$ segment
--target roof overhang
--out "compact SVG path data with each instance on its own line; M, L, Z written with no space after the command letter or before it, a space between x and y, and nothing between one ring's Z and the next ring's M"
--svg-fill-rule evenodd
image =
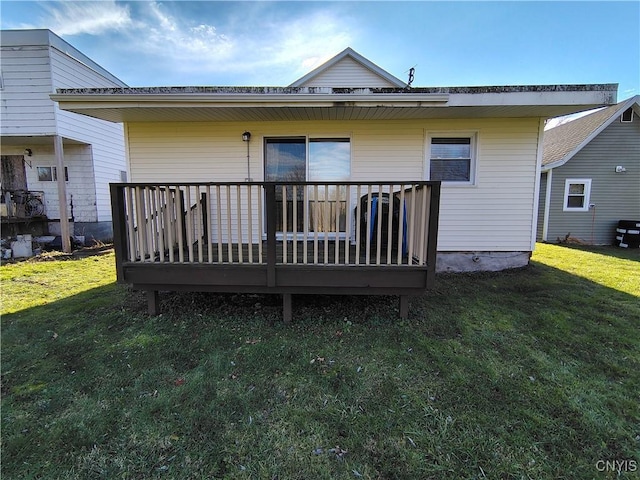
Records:
M51 96L61 109L113 122L216 121L294 121L317 120L387 120L443 118L534 117L548 118L615 104L617 92L617 84L597 85L423 88L409 89L350 89L271 87L164 87L142 88L76 89L61 90Z

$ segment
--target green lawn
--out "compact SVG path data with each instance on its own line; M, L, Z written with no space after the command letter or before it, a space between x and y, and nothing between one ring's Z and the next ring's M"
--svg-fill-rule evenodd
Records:
M161 294L163 316L147 317L145 296L114 284L112 253L77 259L21 262L2 266L2 478L121 479L167 478L343 479L455 479L640 478L640 253L611 248L574 248L539 244L530 267L501 273L438 275L436 288L425 297L412 299L409 320L397 320L397 300L392 297L294 297L294 322L288 326L281 324L281 299L263 295Z

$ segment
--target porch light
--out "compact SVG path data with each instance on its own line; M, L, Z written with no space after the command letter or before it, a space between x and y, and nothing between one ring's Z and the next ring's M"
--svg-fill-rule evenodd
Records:
M245 131L242 135L242 140L245 142L249 142L251 137L251 133L247 131Z
M33 153L31 149L30 148L26 148L23 153L24 153L24 156L28 156L31 157Z

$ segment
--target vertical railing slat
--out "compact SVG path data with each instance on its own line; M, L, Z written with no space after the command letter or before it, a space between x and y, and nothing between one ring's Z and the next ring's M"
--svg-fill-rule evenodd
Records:
M263 199L264 191L263 193L264 185L258 187L258 259L260 264L264 263L263 260L263 243L262 239L263 229Z
M252 192L253 186L249 184L247 186L247 217L248 223L247 227L248 239L248 260L251 265L253 262L253 217L252 213L253 209L252 198Z
M231 210L231 186L227 184L226 187L227 211L227 259L229 263L233 263L233 254L232 233Z
M367 216L365 224L366 226L366 237L365 260L365 264L370 266L370 260L372 225L373 220L372 216L372 185L368 183L367 188L367 207L366 212Z
M222 218L221 211L222 213L221 198L221 190L220 185L215 185L216 196L216 200L217 234L217 252L218 256L217 259L217 263L223 263L223 241L222 222Z
M339 198L340 186L336 184L335 207L335 254L334 263L339 265L339 256L340 246L339 233L340 229L339 222L339 217L340 207L339 209L340 202Z
M173 264L175 260L174 253L174 215L175 207L170 186L165 186L165 225L167 232L168 252L169 262Z
M325 184L324 188L323 219L324 241L323 264L328 264L328 254L330 226L330 214L327 210L331 208L330 207L328 199L329 193L329 189L327 184Z
M198 244L198 262L203 264L203 244L204 236L203 213L203 202L202 200L200 186L197 185L195 192L196 202L197 200L196 216L198 228L197 234Z
M411 189L410 214L409 227L408 238L409 236L408 259L408 264L411 265L412 263L413 253L415 225L416 205L416 185L412 183Z
M236 192L236 215L238 243L238 260L241 265L243 262L243 247L242 216L241 188L240 184L235 186Z
M313 211L314 223L314 260L313 264L316 265L318 264L318 187L317 183L314 187L314 207Z
M297 185L292 185L292 226L293 242L292 247L293 263L296 264L298 259L297 258L297 246L298 242L297 237L298 232L297 225L298 218L297 209Z
M350 241L350 210L351 212L350 203L351 194L350 185L346 185L345 188L345 251L345 257L344 261L345 265L349 265Z
M160 263L165 263L165 248L164 246L165 242L164 236L165 232L164 223L164 211L162 197L162 191L159 186L154 188L155 196L155 203L157 224L158 234L158 247L159 259Z
M193 245L194 241L193 236L193 222L191 208L191 189L190 185L185 185L185 201L186 221L186 240L188 252L188 261L193 264L194 258Z
M207 250L208 262L211 263L213 262L213 239L212 222L211 199L211 192L210 185L206 185L206 201L205 206L207 222L207 233L208 231L207 240Z
M288 204L287 195L287 189L285 185L281 185L282 205L282 239L283 259L283 263L286 264L287 262L287 202Z
M400 214L398 230L398 243L397 262L398 266L402 264L403 250L403 245L405 240L404 233L405 225L404 221L405 217L405 184L400 184Z
M380 183L378 186L378 197L376 213L376 253L376 265L380 265L381 260L382 238L383 208L383 187Z
M128 229L129 258L129 261L135 261L137 248L136 247L136 233L134 213L133 191L132 187L124 187L126 192L127 225Z
M356 215L355 224L356 232L355 230L356 242L355 263L357 266L360 262L360 253L361 231L361 186L359 183L356 188Z
M176 210L176 233L178 240L178 255L179 263L184 263L184 244L185 240L184 235L184 209L182 193L181 186L176 184L175 198Z
M308 244L309 222L310 221L309 214L309 203L308 186L305 185L303 192L303 233L303 264L308 264Z
M419 264L423 265L425 261L425 241L426 233L427 199L427 193L425 188L421 186L420 190L421 194L421 212L420 231L419 254Z
M393 184L389 184L389 204L388 215L387 238L387 265L390 265L392 262L392 254L393 232L393 221L394 207L396 198L393 189Z

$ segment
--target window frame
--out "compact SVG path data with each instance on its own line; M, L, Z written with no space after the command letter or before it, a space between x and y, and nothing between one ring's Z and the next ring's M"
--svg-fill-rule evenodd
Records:
M565 184L563 202L563 212L588 212L589 210L591 189L592 179L583 179L569 178L565 180ZM584 204L580 207L570 207L568 203L570 195L570 186L580 184L584 185L584 191L582 195L584 199ZM575 193L570 196L577 196Z
M621 123L632 123L633 121L634 114L633 109L634 108L630 107L629 108L622 112L620 118ZM625 114L628 112L630 112L630 118L626 120L625 118Z
M449 138L453 139L462 138L468 138L470 141L470 151L469 180L441 180L442 184L448 186L459 186L463 187L470 186L475 186L477 183L477 170L479 151L478 147L479 143L478 135L478 131L470 130L463 130L459 131L435 131L426 133L425 160L425 180L431 180L432 143L433 139L444 139Z
M57 167L49 165L41 165L36 167L36 173L38 178L37 181L42 182L57 182ZM49 169L51 180L45 179L41 179L40 176L39 169ZM68 168L69 167L65 166L65 182L69 182L69 175Z

